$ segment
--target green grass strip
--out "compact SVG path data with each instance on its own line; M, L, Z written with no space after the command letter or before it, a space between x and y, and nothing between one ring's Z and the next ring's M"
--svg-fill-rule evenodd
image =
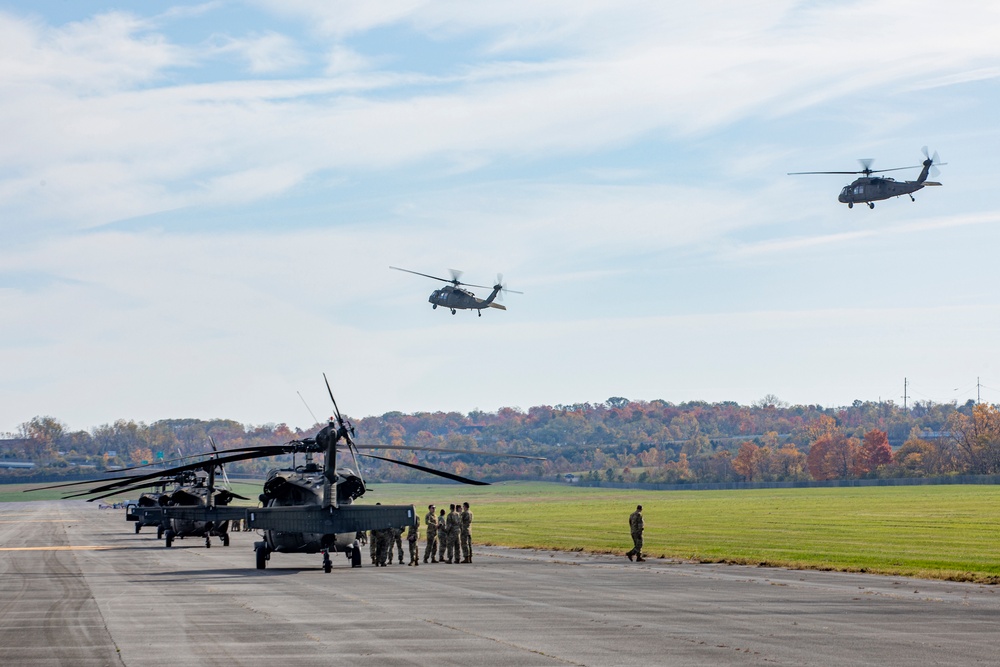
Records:
M447 503L469 501L475 514L474 536L477 543L554 550L622 554L631 547L627 519L637 503L645 506L645 552L654 557L799 568L865 572L1000 584L1000 486L964 485L705 491L649 491L584 488L552 483L503 483L485 487L446 485L372 484L362 503L413 503L422 519L428 502L447 509ZM58 492L19 493L23 485L0 486L0 501L59 498ZM233 490L255 500L260 485L237 484Z

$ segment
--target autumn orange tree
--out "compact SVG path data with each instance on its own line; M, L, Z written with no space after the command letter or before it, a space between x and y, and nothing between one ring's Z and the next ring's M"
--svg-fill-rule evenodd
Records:
M856 467L860 449L860 444L857 438L849 437L840 432L834 432L823 435L810 445L810 449L807 457L807 466L812 477L817 480L845 479L852 476L852 472Z
M766 461L766 454L769 452L751 442L743 442L740 446L736 455L732 462L732 466L736 473L743 477L746 482L752 482L759 479Z
M858 476L864 476L892 462L892 450L885 431L878 429L873 429L865 433L855 460L852 472Z
M897 476L916 477L942 475L955 472L957 464L955 447L949 442L942 440L929 441L919 437L919 434L911 434L910 438L893 453L893 464L897 471Z
M974 405L971 416L957 411L948 420L952 440L956 446L960 457L966 471L972 474L1000 474L1000 408L985 404Z

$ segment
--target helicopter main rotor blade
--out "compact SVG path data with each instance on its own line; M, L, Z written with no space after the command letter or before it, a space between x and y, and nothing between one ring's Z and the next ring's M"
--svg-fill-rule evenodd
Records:
M206 465L215 465L257 458L264 458L291 452L288 445L279 445L275 446L269 446L265 449L237 454L175 467L149 474L131 477L124 483L114 483L106 484L93 488L92 492L98 493L125 486L132 482L137 482L158 477L171 476L186 471L203 469ZM100 482L104 480L93 480L93 482Z
M789 172L785 175L802 175L825 174L830 174L851 175L855 174L864 173L864 171L811 171L807 172Z
M392 266L388 268L417 275L430 278L436 280L449 283L454 282L450 279L446 279L414 271Z
M463 286L486 289L491 289L490 286L476 285L462 282L455 277L448 279L397 267L391 266L388 268L417 275L452 284L456 286L463 285ZM456 272L460 275L461 275L461 272Z
M111 496L136 490L148 488L152 488L159 485L161 482L147 482L127 487L119 488L104 494L88 499L88 502L105 498ZM64 500L89 495L94 491L85 491L63 496Z
M528 455L508 454L452 449L447 449L417 446L395 445L360 445L354 444L355 449L377 450L381 449L392 450L423 451L464 454L494 457L508 457L532 460L548 460L544 457L532 456Z
M335 416L340 424L344 423L341 415L325 372L323 374L325 384L334 407Z
M878 173L894 171L910 169L917 169L922 168L923 165L915 165L911 166L895 168L875 170L869 170L873 173Z
M43 486L23 490L24 493L73 486L79 486L88 484L92 484L100 482L117 481L115 480L127 481L139 479L140 475L134 475L125 477L106 479L87 480Z
M360 454L360 456L377 459L411 468L466 484L475 485L490 485L490 483L463 477L455 474L422 466L415 464L387 458L371 454Z
M213 452L203 452L199 453L183 456L168 460L118 469L112 472L118 472L134 470L181 461L193 458L213 456ZM227 453L232 453L252 451L257 451L267 447L273 447L276 445L258 445L222 450Z

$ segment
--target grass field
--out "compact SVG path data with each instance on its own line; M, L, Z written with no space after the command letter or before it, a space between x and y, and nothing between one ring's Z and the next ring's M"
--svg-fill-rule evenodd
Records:
M479 543L544 549L622 554L631 547L627 518L637 503L645 506L645 553L655 557L892 574L1000 584L1000 487L981 485L962 485L711 491L648 491L581 488L551 483L505 483L484 487L433 485L373 484L363 503L414 503L421 518L432 501L439 510L450 502L470 501L475 517L473 539ZM57 492L19 493L23 486L0 487L0 501L58 498ZM254 500L261 487L250 484L236 484L233 490Z

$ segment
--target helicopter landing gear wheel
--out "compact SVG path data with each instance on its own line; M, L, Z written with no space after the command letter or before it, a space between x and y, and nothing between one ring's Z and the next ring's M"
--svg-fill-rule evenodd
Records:
M139 534L141 529L141 524L137 522L136 521L135 528L135 534Z
M909 196L911 200L911 202L915 202L915 198L914 198L911 193Z
M256 563L256 569L261 570L266 569L267 562L269 554L267 548L263 546L255 547Z
M211 547L211 543L210 536L206 535L205 538L205 545L206 549Z
M870 209L874 209L875 207L875 206L874 202L868 202L868 205Z
M165 548L171 548L173 543L174 537L174 532L169 529L164 532L165 544Z
M157 539L163 539L164 529L162 525L158 526L157 527Z
M456 310L455 309L451 309L451 314L455 315L456 314Z
M332 570L332 563L328 551L323 551L323 563L322 565L324 573L329 574Z
M480 310L478 311L476 312L478 312L478 316L481 317L482 315L482 311Z
M432 307L432 309L437 309L437 304L433 304Z
M362 556L361 551L357 542L355 544L351 551L350 556L351 563L353 568L358 568L362 567Z
M230 543L230 538L228 534L224 534L221 539L222 540L222 544L224 547L228 547Z
M853 202L848 202L848 206L850 210L851 209L853 208Z

